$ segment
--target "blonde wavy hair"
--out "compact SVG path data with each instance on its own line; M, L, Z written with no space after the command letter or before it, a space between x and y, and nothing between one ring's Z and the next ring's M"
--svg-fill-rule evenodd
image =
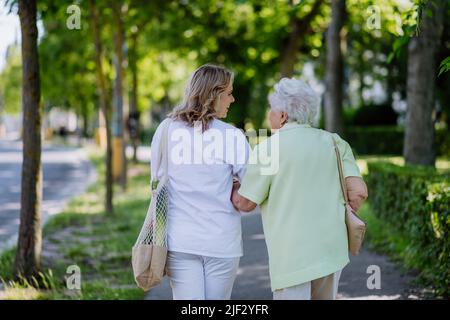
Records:
M209 122L216 117L216 112L215 108L219 101L220 96L233 81L234 75L232 72L222 67L210 64L206 64L198 68L191 76L186 87L183 102L174 109L168 116L174 119L182 120L190 126L194 126L195 122L202 121L202 130L204 131L208 129Z

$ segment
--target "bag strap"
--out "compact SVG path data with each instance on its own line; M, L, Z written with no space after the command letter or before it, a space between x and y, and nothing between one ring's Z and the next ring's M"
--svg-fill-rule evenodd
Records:
M336 155L338 169L340 181L341 189L344 197L345 203L346 205L350 204L348 202L348 200L347 192L344 179L343 174L341 159L339 150L335 139L332 136L335 151Z
M168 173L168 130L171 122L171 118L168 118L162 122L162 132L160 140L158 154L158 158L156 162L153 162L155 166L155 173L157 174L161 165L162 162L163 164L163 178L167 177ZM156 177L152 177L152 181L151 185L153 190L153 183L154 181L158 181Z

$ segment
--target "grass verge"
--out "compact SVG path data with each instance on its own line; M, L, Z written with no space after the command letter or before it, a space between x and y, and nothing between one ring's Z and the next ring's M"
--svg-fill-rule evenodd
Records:
M104 210L104 165L101 155L90 152L92 161L98 171L98 180L82 195L72 200L63 212L53 217L44 227L41 257L42 277L48 285L43 289L36 289L29 283L12 281L15 248L5 251L0 257L0 278L3 288L0 292L0 299L128 299L143 299L144 292L135 286L131 265L131 250L144 219L149 202L150 187L149 182L149 166L144 164L130 164L128 170L128 183L126 191L114 186L114 214L108 215ZM73 271L69 268L80 271L81 290L69 290L67 284L76 284Z

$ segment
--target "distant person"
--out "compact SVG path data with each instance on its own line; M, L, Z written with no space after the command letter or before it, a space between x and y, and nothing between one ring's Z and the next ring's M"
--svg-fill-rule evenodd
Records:
M132 112L131 111L126 122L127 124L127 128L131 139L135 140L138 139L139 129L139 124L140 112L136 111Z
M65 126L60 126L59 129L59 135L63 138L65 138L67 135L67 130Z
M340 151L344 175L351 207L356 211L367 197L367 189L348 143L335 134L312 127L312 123L318 111L319 97L304 81L285 78L275 85L274 91L269 97L270 109L269 118L271 127L276 133L256 147L251 156L251 160L241 186L236 185L232 195L234 206L243 211L252 210L257 204L261 204L263 226L268 250L271 284L274 299L336 299L339 279L342 270L349 262L344 202L341 189L333 140L334 138ZM264 174L262 160L257 158L260 154L268 154L271 159L278 159L278 169L270 174Z
M68 132L67 128L64 126L60 126L59 129L59 135L62 139L64 143L65 142L67 138Z
M151 148L151 159L157 158L163 127L168 125L168 150L169 154L168 169L168 184L169 202L167 226L167 244L168 248L167 269L174 299L212 299L217 300L230 299L232 288L237 272L240 258L243 254L241 230L241 215L234 207L230 198L234 179L240 180L243 175L249 151L249 147L244 134L238 129L220 120L226 117L230 106L235 100L233 96L233 72L221 67L212 65L203 65L193 73L186 87L184 101L158 127L153 138ZM163 168L156 172L152 165L152 176L158 179L163 176ZM208 152L212 145L218 147L215 153ZM227 139L228 133L232 137Z

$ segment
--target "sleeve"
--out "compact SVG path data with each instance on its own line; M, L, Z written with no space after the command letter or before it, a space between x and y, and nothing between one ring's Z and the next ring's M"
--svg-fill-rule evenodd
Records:
M151 156L150 160L151 172L151 179L154 180L159 180L163 175L164 174L162 166L161 165L157 173L156 171L156 167L159 161L159 157L160 155L159 151L162 133L164 125L163 125L166 120L164 120L164 121L160 123L156 130L154 135L153 136L151 144Z
M236 177L241 182L243 178L246 170L246 165L248 161L250 152L250 146L244 134L238 129L235 129L240 133L237 133L237 142L235 150L235 155L233 163L232 173L233 177Z
M349 144L338 135L337 134L333 134L337 144L340 154L342 163L344 178L351 176L361 177L360 169L359 168L354 157L352 150Z
M263 166L258 155L262 148L265 149L261 144L254 148L254 149L250 156L248 164L246 168L246 172L240 188L238 192L241 196L246 198L259 205L264 202L267 198L269 193L270 187L272 180L273 175L264 174Z

